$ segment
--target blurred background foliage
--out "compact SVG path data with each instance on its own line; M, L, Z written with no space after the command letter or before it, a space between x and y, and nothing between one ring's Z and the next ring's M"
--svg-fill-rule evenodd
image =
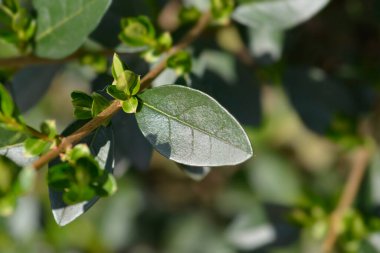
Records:
M102 200L80 219L64 227L56 225L50 212L45 173L41 174L34 193L20 200L16 211L10 218L0 218L0 253L43 252L226 253L266 252L270 253L321 252L321 243L327 233L330 214L336 206L351 167L349 158L356 147L379 140L380 109L378 100L380 83L380 2L376 0L334 0L309 21L274 36L260 37L258 33L234 21L221 28L211 28L190 48L193 58L193 71L188 77L177 79L172 70L167 70L156 80L156 84L171 83L188 84L213 96L243 124L248 132L254 149L254 157L242 166L215 168L200 182L193 181L173 163L153 152L138 130L134 118L119 114L113 120L116 142L117 170L119 190L113 197ZM96 53L99 47L111 49L119 45L120 18L144 14L150 16L158 28L171 31L175 40L181 37L191 25L179 26L177 17L182 3L176 0L114 1L99 25L81 49L94 52L80 57L79 61L58 61L53 64L42 64L11 68L1 66L0 79L8 84L20 109L31 124L37 126L42 119L55 118L61 131L74 119L69 94L74 90L101 90L113 80L106 70L110 59ZM351 210L345 214L343 226L338 239L336 252L380 252L380 156L376 147L358 195ZM131 69L142 75L149 70L149 65L137 55L128 53L122 56ZM186 5L201 5L207 1L183 0ZM239 0L242 5L259 0ZM118 48L119 53L130 49Z

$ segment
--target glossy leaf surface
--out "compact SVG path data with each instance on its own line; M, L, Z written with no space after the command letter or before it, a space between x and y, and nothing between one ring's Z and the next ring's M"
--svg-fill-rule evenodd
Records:
M164 156L179 163L196 166L211 166L234 165L243 162L252 156L252 149L248 138L243 129L233 116L226 111L222 106L209 96L199 91L186 87L175 85L167 85L154 88L146 91L139 96L142 101L142 108L136 115L137 121L142 132L158 152Z

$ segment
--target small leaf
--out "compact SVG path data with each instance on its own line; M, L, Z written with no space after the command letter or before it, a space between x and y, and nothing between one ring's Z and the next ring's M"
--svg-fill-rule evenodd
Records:
M180 10L179 17L181 23L192 23L196 21L200 18L201 14L201 12L194 6L187 6L189 7L184 7Z
M122 31L118 37L126 44L132 46L154 46L155 42L155 30L151 22L148 17L144 16L135 17L127 18L121 20Z
M41 57L54 58L62 58L72 53L80 47L89 35L96 27L112 1L108 0L97 0L75 1L65 1L61 0L57 1L45 0L34 0L33 4L37 12L37 33L35 38L36 48L36 54Z
M128 69L124 64L116 53L115 53L113 57L112 72L112 76L113 74L114 79L117 79L119 75L123 72L124 72L124 70Z
M101 95L97 93L93 93L92 96L93 100L91 109L92 115L92 117L94 117L96 116L104 110L110 105L110 101L106 99L106 98Z
M46 141L41 139L35 138L27 138L24 144L25 148L27 154L33 156L37 156L45 152L50 148L52 144L50 141Z
M117 190L117 184L114 176L113 176L109 173L105 173L103 178L103 182L100 182L100 187L99 187L95 189L98 196L110 196L114 194Z
M192 67L192 61L191 56L188 52L184 51L180 51L176 53L168 58L167 62L167 66L170 68L174 69L176 71L177 75L182 75L190 72Z
M79 91L75 91L71 93L72 103L74 107L74 112L75 118L80 119L91 119L92 117L92 110L93 98L89 95L83 92Z
M127 95L134 95L138 93L140 88L140 76L129 70L126 70L119 75L117 80L116 81L116 86L120 91L124 91Z
M41 125L41 132L45 134L50 139L52 139L57 135L56 124L54 120L45 120Z
M109 85L106 90L107 90L107 93L111 96L116 99L123 100L123 101L128 99L128 95L125 92L118 89L117 89L116 85Z
M136 115L137 121L144 136L149 140L156 150L166 157L179 163L196 166L213 166L234 165L243 162L252 156L252 149L248 137L238 122L219 104L213 99L207 95L199 91L186 87L174 85L166 85L150 89L138 96L142 101L141 109Z
M227 23L229 19L230 15L234 9L234 0L211 0L211 12L214 18L218 21L222 23Z
M15 108L14 105L12 98L9 93L5 88L4 86L0 84L0 105L1 113L5 115L4 116L8 117L12 117L13 113Z
M132 97L122 103L122 107L124 112L129 113L136 113L138 106L138 99L136 97Z

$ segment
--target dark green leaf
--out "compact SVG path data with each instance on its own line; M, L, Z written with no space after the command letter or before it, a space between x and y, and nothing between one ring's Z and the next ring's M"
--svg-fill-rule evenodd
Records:
M97 26L108 7L111 2L110 0L82 0L74 1L58 0L54 1L48 0L34 0L33 3L38 14L37 19L37 24L38 28L35 40L36 44L36 53L38 56L50 58L62 58L72 53L80 47L93 29Z
M74 107L74 114L77 119L91 119L92 117L92 112L91 110L93 102L93 98L89 95L83 92L79 91L75 91L71 93L72 103Z
M67 163L62 163L49 168L48 173L48 178L47 176L49 187L56 190L61 190L70 186L71 181L74 180L74 172L70 165Z
M108 94L116 99L123 100L127 100L128 98L127 94L125 92L118 89L117 89L116 85L109 85L107 88L107 92Z
M106 99L106 98L101 95L97 93L93 93L92 96L93 99L91 111L92 113L92 117L94 117L98 115L100 113L110 105L110 101Z
M160 87L151 89L146 91L139 96L142 101L142 108L136 115L137 121L141 130L144 135L159 152L166 157L179 163L196 166L211 166L234 165L243 162L252 156L252 149L248 137L238 122L220 105L213 99L207 95L199 91L186 87L174 85L166 85Z
M57 74L62 69L62 65L52 64L45 64L41 65L29 65L23 68L16 73L13 79L10 87L12 95L17 106L22 113L26 111L37 104L47 92L54 78Z

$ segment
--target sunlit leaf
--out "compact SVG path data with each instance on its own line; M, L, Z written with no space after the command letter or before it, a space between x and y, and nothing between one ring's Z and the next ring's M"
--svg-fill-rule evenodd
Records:
M252 149L248 138L240 124L220 105L213 99L207 95L199 91L186 87L174 85L167 85L154 88L146 91L139 96L142 101L142 108L136 115L137 121L141 130L144 135L159 152L164 156L179 163L196 166L211 166L234 165L243 162L252 156Z

